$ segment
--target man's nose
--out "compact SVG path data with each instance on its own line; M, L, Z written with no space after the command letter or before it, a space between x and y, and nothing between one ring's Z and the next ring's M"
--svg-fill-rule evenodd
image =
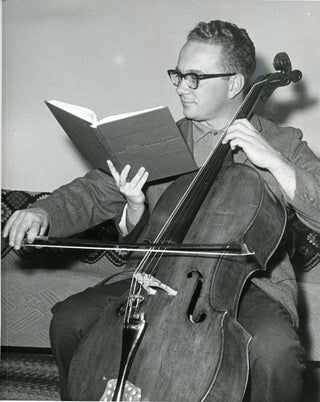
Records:
M190 88L188 87L184 78L182 78L179 84L176 88L176 91L178 95L181 95L186 93L190 91Z

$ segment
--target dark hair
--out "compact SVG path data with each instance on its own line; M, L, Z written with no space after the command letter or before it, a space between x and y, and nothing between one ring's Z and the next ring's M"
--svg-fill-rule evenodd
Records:
M220 65L223 70L222 72L235 72L243 74L245 81L245 87L249 86L256 65L255 54L255 48L253 43L247 33L245 29L240 28L234 24L218 20L214 20L207 23L201 22L190 32L187 38L188 41L195 41L219 45L221 46L223 59L220 61Z

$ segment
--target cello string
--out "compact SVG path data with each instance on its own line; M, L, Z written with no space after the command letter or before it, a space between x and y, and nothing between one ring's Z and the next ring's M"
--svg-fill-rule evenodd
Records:
M207 158L186 190L181 199L171 214L159 233L155 241L160 240L162 234L173 220L177 213L184 214L184 209L181 207L186 198L190 193L197 185L201 186L206 177L202 180L199 179L199 176L203 175L204 170L206 174L210 174L210 171L208 171L207 166L209 163L214 164L223 155L224 149L221 147L223 138L225 137L227 131L230 126L236 119L241 113L243 113L248 101L253 94L253 92L257 90L261 90L260 86L268 80L264 79L252 85L240 106L238 108L231 120L225 129L221 137L214 148L210 152ZM181 208L181 212L178 210ZM251 104L251 109L253 106Z
M179 218L186 208L185 204L192 201L190 194L193 190L202 185L209 174L211 169L210 165L214 165L223 155L226 149L222 145L222 141L225 136L228 129L231 125L241 113L244 113L247 103L251 96L258 86L267 81L266 79L252 85L250 89L229 123L223 132L222 136L215 146L210 152L204 163L188 186L182 197L179 201L156 237L154 243L169 239L169 233L170 225L177 228L177 225L173 225L174 219ZM131 282L130 291L131 296L136 290L138 285L135 274L138 273L147 272L148 268L150 269L152 263L157 259L156 263L151 267L151 272L152 274L159 263L161 256L148 252L141 261L136 270ZM129 296L126 308L125 317L128 318L129 312ZM247 114L252 110L255 104L256 103L250 105L250 109Z
M181 205L186 198L188 194L187 193L191 191L192 185L195 181L195 177L187 189L182 198L177 205L174 210L169 217L156 238L154 242L167 240L169 237L168 231L165 231L173 221L174 217L178 217L178 214L184 213L184 208L181 207ZM149 259L147 254L146 257L137 268L135 273L144 272L148 271L152 274L155 270L159 262L162 255L151 256ZM218 157L222 151L220 148L218 151ZM204 169L203 165L200 170ZM215 149L218 147L216 145ZM200 174L198 173L196 177Z
M255 90L258 84L254 84L250 89L244 100L234 115L232 119L228 125L224 130L223 134L214 148L210 152L204 163L199 170L197 174L189 185L183 196L171 214L159 233L155 240L155 242L162 240L167 240L168 238L167 228L172 224L174 218L179 218L179 215L184 214L183 202L187 199L188 194L197 186L202 186L202 181L198 179L209 163L213 159L212 156L216 153L215 160L219 159L224 152L224 148L218 146L220 146L224 137L225 137L227 131L230 126L239 114L242 113L247 102L247 101ZM137 268L137 272L147 271L155 260L155 256L151 257L151 262L147 255L146 257ZM158 264L154 264L154 265L151 271L152 273L155 269ZM207 170L207 175L210 173L208 168ZM158 260L160 260L160 256L157 256ZM206 178L206 174L205 176L204 181ZM259 84L261 85L261 81Z

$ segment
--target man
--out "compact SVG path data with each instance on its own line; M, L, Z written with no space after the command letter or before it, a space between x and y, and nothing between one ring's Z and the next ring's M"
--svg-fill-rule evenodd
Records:
M176 69L168 71L181 101L185 118L177 123L192 151L196 162L200 166L219 139L242 101L255 68L255 48L245 30L227 22L213 21L199 24L189 33L186 44L181 49ZM296 285L292 268L288 256L284 255L261 276L251 279L244 291L238 311L238 321L253 336L250 346L250 375L247 392L251 401L293 402L300 399L304 361L304 352L296 333L298 322L296 307ZM51 236L69 236L112 217L124 236L146 219L146 196L150 212L168 182L157 185L148 185L145 194L142 190L147 179L147 174L142 167L131 182L127 181L129 165L119 174L109 162L114 181L107 175L96 170L53 192L51 196L36 203L32 209L17 212L9 219L3 234L9 237L11 245L19 248L25 234L31 243L37 233L44 234L48 229ZM279 128L265 119L255 116L249 121L245 119L234 121L222 142L230 144L235 162L247 164L257 170L278 198L295 209L298 216L303 222L315 230L320 231L320 162L301 138L301 131L291 128ZM62 399L68 399L66 384L70 361L82 338L97 320L108 300L123 294L127 285L121 282L112 285L89 289L71 297L53 307L53 317L50 332L52 348L59 369Z

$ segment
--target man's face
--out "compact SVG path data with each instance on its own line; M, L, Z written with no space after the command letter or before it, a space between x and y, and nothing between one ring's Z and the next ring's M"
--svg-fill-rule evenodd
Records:
M198 121L205 121L211 123L216 124L230 118L229 114L230 100L228 96L229 81L222 78L214 78L199 81L199 85L197 89L190 89L186 84L184 78L176 89L181 101L185 117ZM180 52L177 66L177 70L184 74L190 72L201 74L207 74L224 73L219 66L221 47L216 45L203 43L193 41L189 41L183 47Z

